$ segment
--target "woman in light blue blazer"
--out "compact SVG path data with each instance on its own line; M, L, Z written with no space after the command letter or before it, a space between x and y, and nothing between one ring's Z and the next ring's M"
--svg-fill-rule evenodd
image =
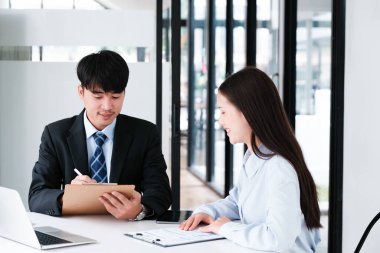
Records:
M212 232L223 236L240 245L258 250L276 252L315 252L317 245L320 241L319 229L321 225L316 186L306 164L300 147L289 122L276 87L272 81L265 73L254 67L248 67L228 77L219 88L217 103L221 113L219 121L225 130L231 143L245 143L248 149L244 157L243 166L240 172L238 183L230 192L226 198L198 208L191 217L179 226L184 230L193 230L202 222L209 225L199 228L205 232Z

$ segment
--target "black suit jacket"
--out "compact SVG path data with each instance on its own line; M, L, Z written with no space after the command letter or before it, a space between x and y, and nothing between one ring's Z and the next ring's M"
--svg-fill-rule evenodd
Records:
M147 121L120 114L117 118L114 135L114 141L111 161L110 182L121 184L132 184L136 186L136 191L143 193L142 203L151 208L159 215L169 208L171 204L171 191L167 174L165 161L161 149L160 136L155 125ZM29 207L31 211L57 216L61 215L61 207L58 200L63 193L64 186L77 176L73 168L77 168L83 175L90 175L85 131L83 118L84 110L79 115L52 123L46 126L42 135L38 160L33 169L32 180L29 192Z

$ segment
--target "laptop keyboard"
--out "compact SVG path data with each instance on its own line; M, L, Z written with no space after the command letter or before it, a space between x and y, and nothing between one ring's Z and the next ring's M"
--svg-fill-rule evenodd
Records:
M49 245L56 244L69 243L71 242L57 237L37 231L35 231L36 234L41 245Z

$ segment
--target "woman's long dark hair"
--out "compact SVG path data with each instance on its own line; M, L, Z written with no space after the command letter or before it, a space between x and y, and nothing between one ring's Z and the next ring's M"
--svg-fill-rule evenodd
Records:
M315 183L305 162L301 148L295 137L293 130L289 122L276 87L270 78L262 71L254 67L247 67L242 70L232 75L223 82L219 88L219 92L223 95L243 113L252 130L251 145L254 153L258 156L264 158L269 158L276 154L282 156L292 164L297 174L299 182L301 196L300 203L308 229L317 228L321 227L320 218L320 211ZM271 154L265 154L260 151L256 143L256 137L269 149L275 153Z

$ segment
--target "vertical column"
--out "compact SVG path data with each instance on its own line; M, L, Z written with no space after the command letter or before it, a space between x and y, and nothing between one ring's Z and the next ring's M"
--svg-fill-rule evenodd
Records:
M172 65L172 139L171 143L172 155L171 160L172 198L173 196L172 210L180 210L180 123L180 63L181 65L180 57L181 53L180 44L181 39L180 30L181 19L180 14L181 9L180 6L180 1L172 0L172 17L171 21L172 33L172 57L171 61Z
M207 49L208 55L208 81L207 85L208 89L207 112L207 138L206 171L206 181L209 182L212 180L212 175L214 174L215 164L215 131L214 127L215 119L215 83L215 0L209 0L208 3L208 45Z
M284 106L293 129L295 129L296 103L296 42L297 16L297 0L285 0L284 41L284 77L283 100Z
M234 72L233 67L233 9L233 0L227 0L226 3L226 78ZM227 196L231 187L233 186L233 148L230 143L228 135L225 132L225 175L224 192L224 196Z
M162 137L162 38L163 18L163 14L162 16L163 9L162 4L162 0L157 0L156 3L156 124L159 131Z
M330 157L329 208L328 243L328 253L338 252L342 252L342 219L343 197L343 181L344 127L344 86L345 64L345 26L346 20L345 16L346 10L346 0L336 0L332 2L332 48L331 77L331 113L330 142Z
M189 43L188 48L188 89L188 135L187 142L188 146L187 166L191 166L194 159L195 135L194 137L195 121L195 107L194 109L195 104L194 102L195 96L194 92L195 88L194 81L194 0L188 0L188 34L189 40L188 38Z
M247 22L246 26L247 32L247 45L246 43L247 48L246 52L247 54L246 65L249 66L255 66L256 64L256 40L257 18L257 7L256 9L257 1L255 0L247 0Z

